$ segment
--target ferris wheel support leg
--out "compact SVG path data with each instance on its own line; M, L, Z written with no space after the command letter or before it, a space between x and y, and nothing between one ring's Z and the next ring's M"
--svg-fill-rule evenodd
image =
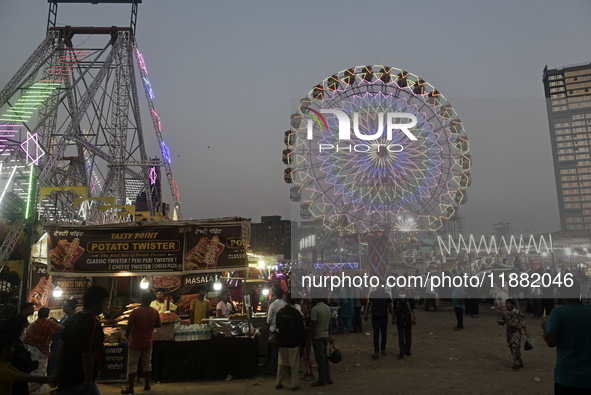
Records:
M113 93L113 100L112 129L110 143L110 153L118 163L115 168L117 179L117 200L119 205L126 204L126 195L125 170L124 163L126 159L127 136L128 116L129 98L128 94L129 80L129 69L127 64L128 58L127 54L130 40L130 33L122 31L118 33L121 42L116 52L115 61L116 66L115 71L115 77Z
M127 57L128 55L127 65L129 68L129 85L131 89L132 110L137 130L137 135L140 152L140 157L142 161L148 161L147 153L146 152L141 119L140 112L140 107L135 76L133 57L133 52L134 48L133 38L128 42L127 49ZM150 182L149 178L150 166L142 166L142 170L140 173L142 176L146 193L146 197L151 196L150 189ZM155 210L153 204L149 204L150 215L154 215Z
M151 89L148 85L146 75L145 65L143 65L138 56L139 52L137 48L137 43L134 42L134 54L143 84L146 97L151 113L153 124L160 148L167 177L171 191L175 209L175 213L178 219L182 219L181 206L178 191L178 187L173 178L170 163L166 157L164 141L162 135L161 128L162 130L161 122L155 110L153 100L152 101Z

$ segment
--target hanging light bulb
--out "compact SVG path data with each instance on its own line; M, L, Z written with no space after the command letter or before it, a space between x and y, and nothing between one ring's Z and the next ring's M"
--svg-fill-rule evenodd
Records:
M58 286L54 288L53 292L53 296L54 298L58 298L62 297L63 293L63 292L62 288L58 285Z
M269 293L269 289L266 288L262 290L262 294L265 296L267 296Z
M214 290L216 291L220 291L222 288L222 284L219 282L214 282L213 287Z
M265 262L263 260L259 260L258 263L258 267L261 269L265 267Z
M143 278L140 283L140 288L143 289L147 289L149 286L149 281L145 278L147 277L143 277Z

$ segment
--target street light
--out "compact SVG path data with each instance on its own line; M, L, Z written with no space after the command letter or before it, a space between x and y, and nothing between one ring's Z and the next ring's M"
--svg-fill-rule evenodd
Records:
M149 286L149 281L145 278L147 277L143 277L143 278L140 283L140 288L143 289L147 289Z
M58 298L62 297L63 292L62 288L58 285L58 286L54 288L53 292L53 296L54 298Z

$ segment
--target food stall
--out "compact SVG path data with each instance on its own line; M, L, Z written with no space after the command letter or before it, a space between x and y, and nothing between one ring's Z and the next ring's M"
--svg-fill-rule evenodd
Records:
M126 298L139 300L140 293L162 291L177 307L173 314L163 313L164 327L155 333L153 347L153 378L158 381L188 380L201 378L216 379L231 375L237 378L253 377L258 363L258 334L247 325L247 330L236 331L236 320L228 321L227 325L233 325L232 330L216 330L209 322L202 325L191 325L188 320L191 301L197 296L199 286L207 285L208 296L216 297L220 292L212 285L228 272L246 269L248 265L246 251L250 238L250 220L235 217L221 219L154 223L143 221L139 223L95 226L44 225L47 235L46 282L59 276L88 279L87 283L99 284L111 291L112 303L102 319L107 349L107 363L98 379L111 380L125 380L127 363L127 343L122 340L129 315L139 304L123 303L118 297L121 283L125 283L132 292ZM33 288L32 292L41 302L45 296Z

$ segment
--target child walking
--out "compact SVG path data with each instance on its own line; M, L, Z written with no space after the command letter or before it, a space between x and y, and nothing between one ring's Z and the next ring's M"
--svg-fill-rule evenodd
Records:
M306 333L306 346L304 350L304 357L303 355L304 363L304 375L301 380L313 380L314 376L312 367L311 354L311 336L309 332L310 326L311 324L310 307L306 302L301 305L301 311L303 315L304 325Z
M507 299L505 303L507 310L502 312L501 320L497 321L499 325L506 325L506 337L513 359L513 370L517 370L524 366L521 356L521 348L522 329L526 336L529 336L526 325L524 316L522 312L515 308L515 303L513 299Z

